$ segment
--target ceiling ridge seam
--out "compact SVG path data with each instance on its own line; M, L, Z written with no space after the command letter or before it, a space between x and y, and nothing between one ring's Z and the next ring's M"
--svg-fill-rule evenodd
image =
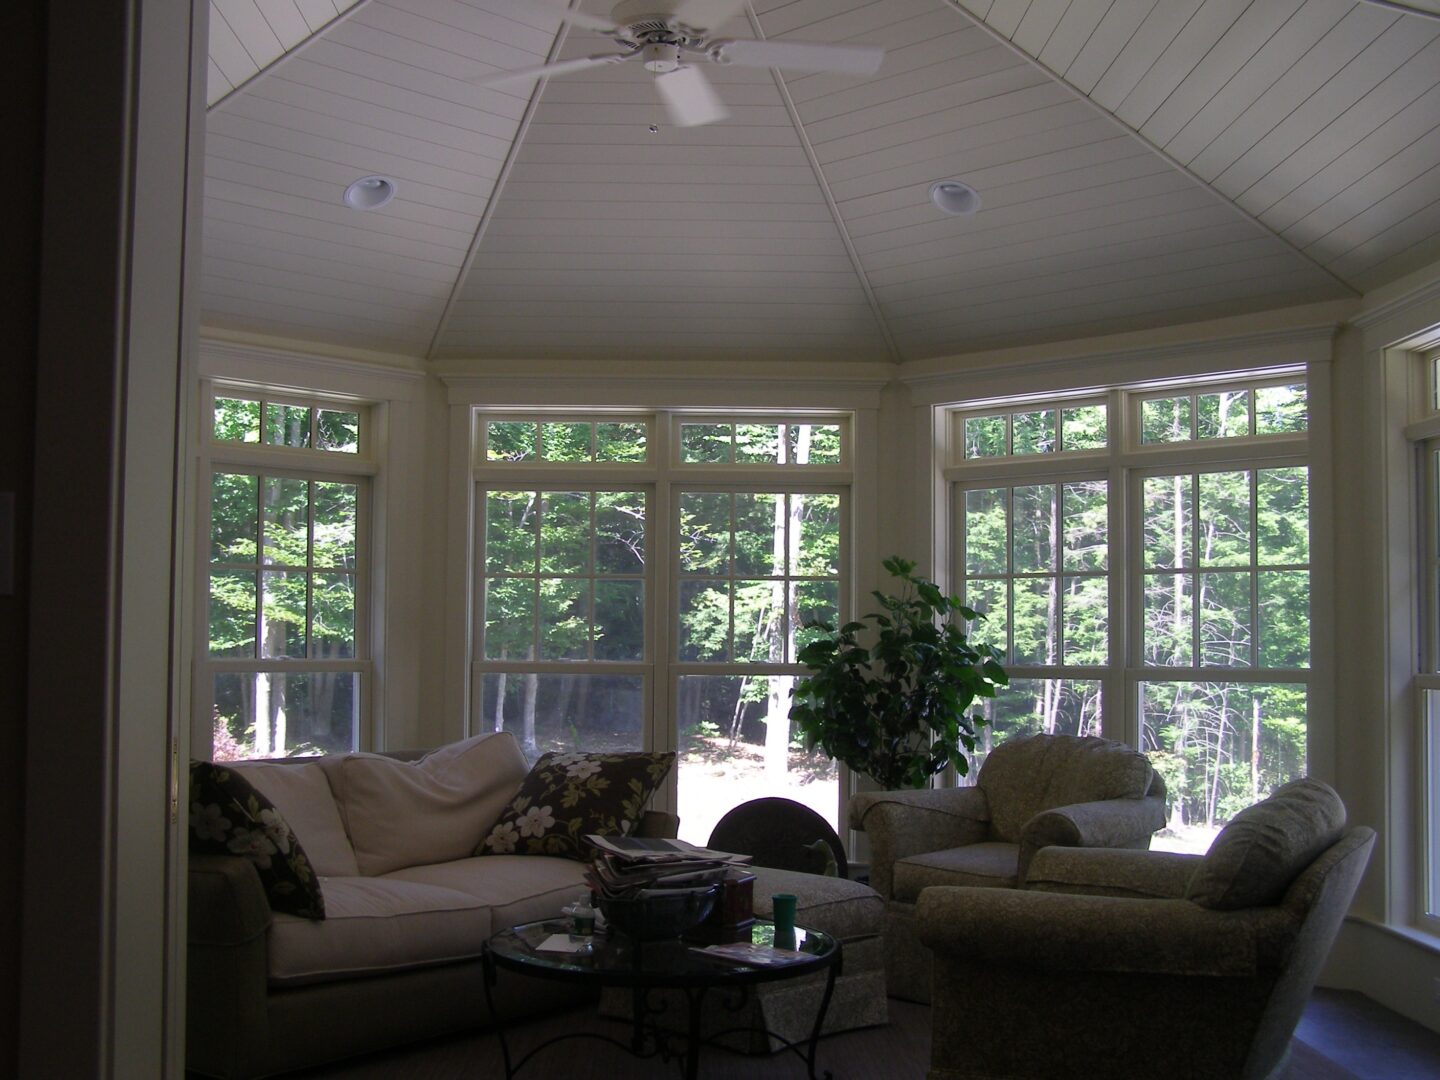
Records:
M305 50L314 42L367 6L371 0L357 0L351 7L340 13L304 38L294 46L281 52L278 56L228 91L214 102L207 105L206 110L207 116L235 97L243 90Z
M960 0L949 0L949 4L963 17L969 19L994 41L1066 88L1099 115L1109 119L1131 138L1208 193L1218 202L1226 206L1300 257L1335 283L1356 297L1362 296L1363 292L1223 193L1138 130L1073 84L1062 74L1058 73L1007 38L983 19L978 19L957 5Z
M548 83L547 78L538 80L521 116L513 138L479 218L468 249L455 277L425 355L427 361L433 360L464 283L473 265L504 188L512 171ZM557 60L568 36L570 24L562 21L545 61L549 65ZM571 0L570 10L579 9L581 0Z
M797 108L779 69L771 69L772 77L807 160L811 168L846 252L893 362L898 365L904 359L865 271L858 252L849 233L820 163L799 116ZM767 40L753 7L747 2L745 10L753 32L759 40Z

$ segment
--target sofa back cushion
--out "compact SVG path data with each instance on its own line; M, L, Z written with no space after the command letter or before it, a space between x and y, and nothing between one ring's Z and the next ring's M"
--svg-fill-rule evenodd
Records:
M1062 735L1039 735L1005 741L988 754L976 783L985 794L991 817L991 839L1017 844L1024 826L1035 814L1062 806L1113 799L1144 797L1150 787L1153 770L1147 757L1125 745L1100 738Z
M1203 907L1228 910L1278 904L1292 881L1341 836L1346 822L1346 809L1336 792L1323 782L1304 777L1282 786L1266 799L1241 811L1218 835L1188 883L1186 898Z
M408 867L469 857L515 794L528 772L528 764L512 733L486 733L438 749L411 763L373 754L353 754L322 761L361 874L373 876Z
M230 763L231 770L246 779L273 804L284 817L302 844L316 873L322 876L355 876L359 874L356 857L342 822L324 769L318 760L289 763L255 761Z

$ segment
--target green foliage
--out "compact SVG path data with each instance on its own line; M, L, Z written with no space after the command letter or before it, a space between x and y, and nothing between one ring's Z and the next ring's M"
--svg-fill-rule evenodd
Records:
M904 586L898 595L873 594L883 609L837 629L819 623L823 633L801 649L797 659L813 672L795 685L790 718L797 724L809 748L820 746L826 753L878 781L884 788L920 787L949 764L964 776L976 744L976 726L986 723L980 712L966 714L977 697L990 698L1008 681L995 648L970 642L963 625L982 617L955 598L944 595L935 584L914 574L915 563L893 556L882 564ZM862 634L871 644L861 645Z

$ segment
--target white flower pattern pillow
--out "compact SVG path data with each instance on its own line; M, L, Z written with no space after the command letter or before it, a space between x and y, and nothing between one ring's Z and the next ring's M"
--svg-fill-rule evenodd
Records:
M477 855L512 854L541 854L585 861L590 856L583 838L587 835L629 835L640 821L644 808L674 763L675 753L550 753L541 756L522 784L519 791L476 850Z
M190 769L190 851L194 853L238 855L255 864L272 910L316 920L326 917L318 876L283 815L247 779L221 764L193 760Z

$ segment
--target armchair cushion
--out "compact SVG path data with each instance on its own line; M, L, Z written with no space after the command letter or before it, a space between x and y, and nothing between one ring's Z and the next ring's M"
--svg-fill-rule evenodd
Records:
M920 898L916 916L921 940L942 955L950 953L980 961L1022 966L1040 971L1111 972L1220 977L1251 976L1263 970L1275 970L1286 957L1301 920L1281 907L1217 914L1182 899L1132 899L989 889L930 889Z
M991 839L1019 844L1024 827L1040 812L1058 807L1109 800L1144 798L1150 787L1154 769L1143 754L1102 738L1061 735L1043 735L1004 742L988 754L976 782L987 797L991 823Z
M999 842L983 842L912 856L895 863L891 899L906 903L915 903L922 889L932 886L972 886L1011 889L1017 887L1018 845Z
M1050 846L1038 851L1030 865L1023 888L1034 891L1105 896L1166 899L1182 898L1201 858L1197 855L1167 852Z
M1332 788L1320 781L1305 777L1284 785L1265 800L1240 812L1219 834L1192 877L1186 893L1188 899L1204 907L1228 910L1278 903L1293 879L1341 836L1346 820L1344 805Z

